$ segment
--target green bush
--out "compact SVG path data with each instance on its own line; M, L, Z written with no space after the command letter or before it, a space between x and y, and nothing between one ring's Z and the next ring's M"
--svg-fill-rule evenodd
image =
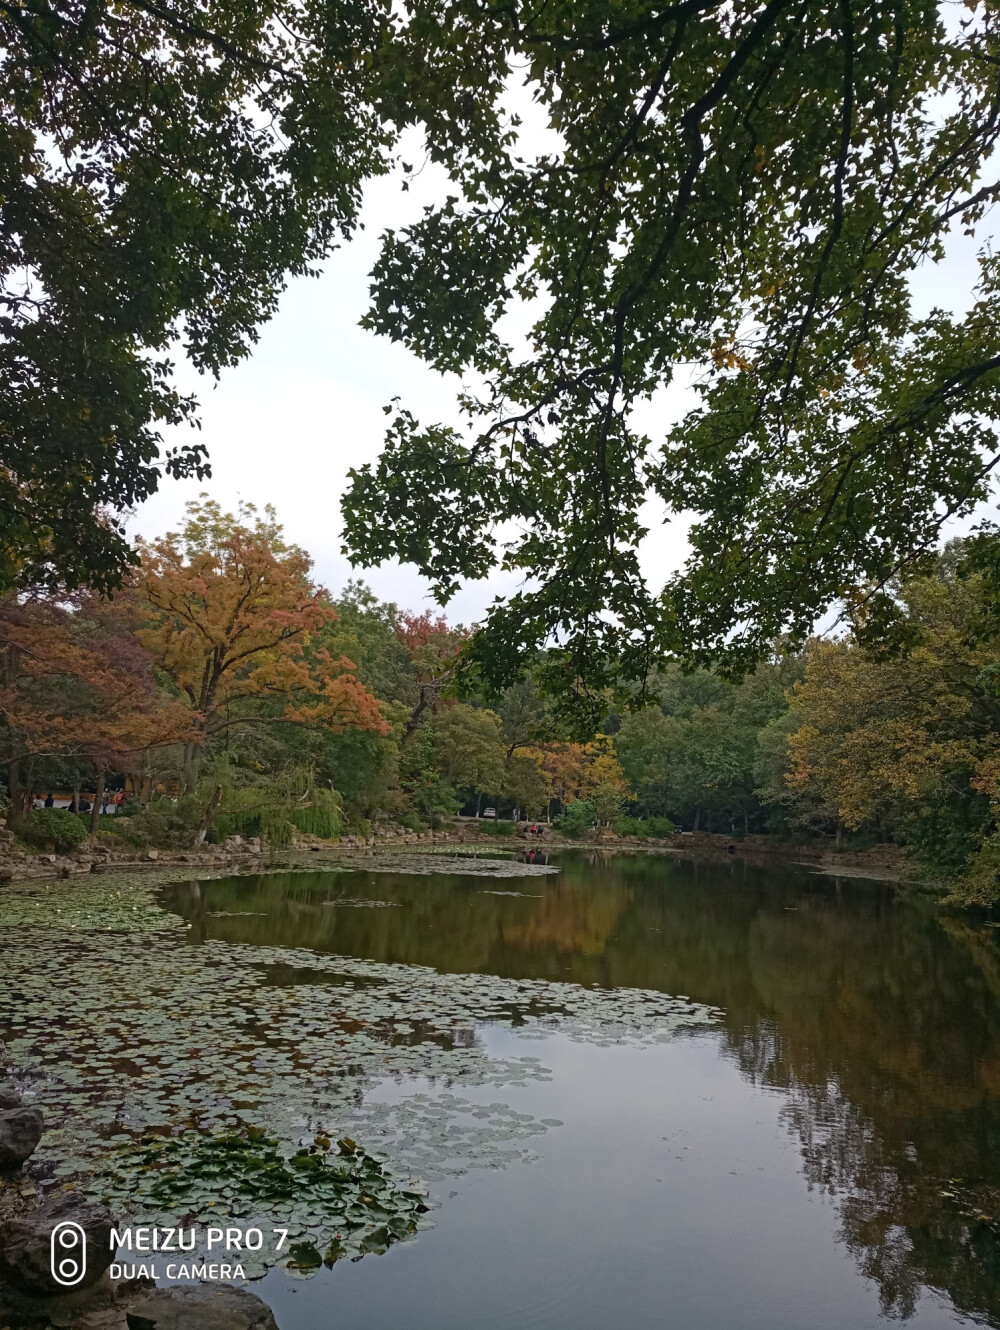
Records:
M145 810L128 819L130 833L142 838L144 843L159 848L188 848L192 843L200 812L197 800L191 796L185 796L178 800L158 799L150 802Z
M568 803L563 813L554 819L554 825L562 834L572 838L577 837L592 829L595 821L595 812L593 804L585 800L576 800Z
M675 825L670 819L663 817L652 817L645 819L625 816L616 819L612 825L615 832L620 835L644 838L667 838L675 833Z
M98 841L109 846L125 844L135 849L140 850L147 848L149 843L143 835L132 827L130 818L101 817L98 835Z
M477 825L480 831L488 835L505 836L513 836L517 826L513 821L500 819L496 820L488 819L480 819Z
M304 767L292 768L273 777L263 777L249 785L239 785L238 780L246 774L234 769L224 759L218 759L207 770L198 788L196 823L204 814L205 807L218 787L223 789L222 801L210 828L222 840L231 835L246 837L265 836L272 850L288 847L296 830L326 839L339 836L343 822L341 794L315 784L312 772Z
M653 837L661 837L665 838L674 835L677 827L668 817L652 817L645 820L646 831L642 834Z
M16 834L29 845L42 849L52 843L58 851L67 851L78 845L88 837L88 826L82 817L61 809L38 809L28 811L16 825Z
M407 811L398 816L397 821L400 826L407 830L415 832L419 832L422 828L422 824L417 813L412 811Z
M113 815L102 815L99 820L99 831L103 839L109 837L137 849L153 847L181 849L191 847L200 813L198 801L193 796L184 796L177 800L163 798L152 801L143 811L134 803L135 812L131 816L120 812Z

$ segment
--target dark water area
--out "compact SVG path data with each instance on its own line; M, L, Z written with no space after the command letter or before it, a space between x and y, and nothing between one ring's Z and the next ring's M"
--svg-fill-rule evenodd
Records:
M1000 1323L1000 938L994 929L866 880L837 879L785 866L766 869L581 852L558 857L558 875L497 878L364 872L283 874L179 885L164 900L188 921L191 946L208 939L298 948L466 974L557 980L593 988L650 988L720 1008L719 1024L654 1047L604 1046L555 1034L529 1045L553 1071L550 1081L504 1095L515 1108L563 1122L540 1139L536 1161L470 1173L438 1188L437 1226L414 1241L297 1284L275 1270L261 1285L284 1330L450 1330L520 1326L548 1330L605 1330L610 1326L706 1328L862 1327L896 1321L918 1328ZM485 1028L476 1034L499 1056L522 1043L517 1030ZM306 984L309 974L277 966L267 983ZM378 1091L389 1101L422 1088L396 1080Z

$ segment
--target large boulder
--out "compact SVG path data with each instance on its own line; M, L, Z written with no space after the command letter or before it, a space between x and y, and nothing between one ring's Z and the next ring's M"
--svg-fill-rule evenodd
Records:
M67 1287L84 1288L98 1281L110 1265L114 1255L111 1246L112 1217L104 1207L87 1202L78 1196L67 1194L51 1200L34 1210L7 1220L0 1228L0 1274L26 1292L35 1295L53 1295L65 1292ZM63 1284L52 1275L52 1264L54 1254L58 1263L66 1262ZM58 1229L64 1225L76 1225L83 1233L85 1241L82 1245L74 1229L65 1229L66 1241L60 1242ZM85 1254L85 1269L80 1279L74 1277Z
M0 1171L18 1167L30 1157L40 1142L44 1126L43 1116L40 1109L21 1105L0 1111Z
M126 1313L128 1330L279 1330L270 1308L261 1299L245 1290L227 1285L188 1285L158 1288L133 1305Z
M4 1111L20 1107L22 1104L22 1098L19 1092L10 1087L0 1086L0 1111Z

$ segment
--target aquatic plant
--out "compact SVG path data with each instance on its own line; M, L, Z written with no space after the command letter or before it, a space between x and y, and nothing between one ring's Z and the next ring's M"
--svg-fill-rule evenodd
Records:
M593 1042L660 1041L715 1020L713 1010L646 989L593 990L569 983L442 973L423 967L320 954L307 949L210 941L192 946L184 923L156 903L155 888L177 871L6 887L0 897L0 1033L9 1066L30 1100L43 1106L48 1128L36 1159L62 1185L80 1188L149 1223L184 1212L199 1215L245 1214L268 1206L259 1184L308 1174L318 1190L305 1187L292 1209L303 1242L325 1255L338 1232L344 1253L362 1254L407 1234L417 1211L411 1174L429 1178L530 1158L529 1141L557 1124L516 1112L501 1101L475 1102L475 1088L522 1086L549 1073L536 1056L489 1056L480 1033L485 1023L516 1027L526 1039L556 1031ZM465 859L447 869L484 877L537 874L535 866ZM321 1142L362 1141L345 1177L344 1162L328 1161ZM389 1078L420 1090L392 1103L381 1103L376 1087ZM413 855L411 871L440 872L445 865L437 857Z

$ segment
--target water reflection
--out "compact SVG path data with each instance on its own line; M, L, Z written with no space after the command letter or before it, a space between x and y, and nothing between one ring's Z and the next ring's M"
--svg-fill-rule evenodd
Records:
M961 1311L1000 1326L1000 947L995 931L936 913L928 902L905 902L873 882L828 879L791 869L753 869L739 862L707 866L643 856L623 857L581 853L562 856L560 876L504 879L312 873L185 885L172 890L170 903L192 923L191 937L302 947L455 971L570 980L584 985L656 988L725 1009L724 1049L748 1080L783 1092L785 1124L800 1142L806 1184L837 1196L845 1242L864 1274L877 1282L884 1314L906 1318L923 1286L941 1290Z

